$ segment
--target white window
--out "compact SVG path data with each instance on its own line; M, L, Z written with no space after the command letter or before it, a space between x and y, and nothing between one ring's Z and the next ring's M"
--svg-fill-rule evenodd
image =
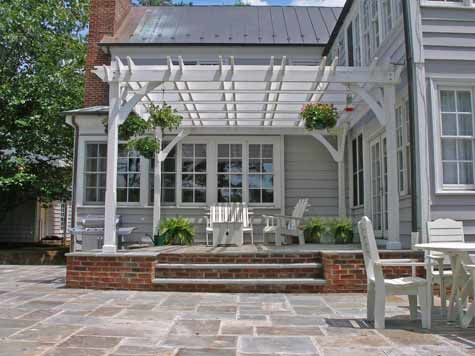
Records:
M353 35L354 61L354 65L357 66L361 66L361 45L360 24L360 18L357 14L353 22Z
M140 202L140 154L136 151L127 149L127 144L119 144L118 154L117 175L117 202L136 203Z
M440 154L442 173L442 180L443 188L448 189L475 189L474 178L473 150L474 146L473 113L473 89L439 88L439 107L440 113L439 120L440 148Z
M364 184L363 149L363 136L364 135L360 134L352 140L352 183L353 203L353 207L358 207L364 205Z
M383 0L382 3L383 16L384 36L386 37L391 31L393 27L394 23L393 13L392 8L392 0Z
M404 195L409 193L410 169L410 135L409 126L408 103L406 102L396 107L396 126L397 148L398 172L398 186L400 195Z
M174 147L169 153L166 159L162 164L161 181L161 203L164 205L176 205L176 174L177 162L176 147ZM149 181L150 189L149 198L149 202L153 205L154 199L154 169L155 165L154 159L150 160ZM163 147L167 146L169 142L163 142Z
M206 144L182 144L182 151L181 180L182 185L181 190L181 201L184 203L206 203L207 170L207 148Z
M259 203L268 204L274 202L274 165L273 156L274 148L272 144L249 144L249 166L248 164L249 171L248 181L249 193L249 203Z
M372 50L372 54L379 48L381 39L380 36L380 30L379 25L380 27L379 21L380 23L379 14L379 1L381 0L371 0L371 38L372 46L371 44Z
M86 143L86 158L84 174L85 202L91 204L97 204L105 201L106 180L107 160L107 145L104 143Z
M362 32L363 46L362 50L363 54L363 64L368 65L371 60L372 51L371 46L371 28L370 5L370 0L364 0L362 3L361 15L362 17Z
M243 153L242 144L218 144L217 176L217 190L218 202L243 202Z

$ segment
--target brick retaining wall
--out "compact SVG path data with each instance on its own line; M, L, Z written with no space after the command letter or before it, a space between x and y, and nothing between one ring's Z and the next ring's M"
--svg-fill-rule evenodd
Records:
M93 256L67 255L67 267L66 284L68 288L104 289L133 290L151 290L155 271L155 267L157 260L156 256Z
M357 251L353 252L322 252L322 258L324 277L326 284L324 288L324 292L329 293L363 293L367 291L367 279L365 271L364 261L362 253ZM389 251L380 253L381 259L400 259L409 258L423 261L423 253L415 251ZM384 275L388 278L395 278L405 276L410 276L412 273L411 267L384 267ZM418 267L417 274L423 276L424 274L424 267Z

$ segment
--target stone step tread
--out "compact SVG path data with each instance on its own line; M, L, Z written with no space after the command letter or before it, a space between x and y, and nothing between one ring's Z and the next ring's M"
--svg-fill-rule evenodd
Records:
M191 285L195 284L204 285L325 285L326 281L324 279L314 278L276 278L268 279L270 278L234 279L224 279L204 278L200 279L186 278L156 278L151 281L155 284L174 284Z
M322 269L322 263L228 263L230 264L222 263L211 264L181 263L157 263L156 266L157 269L224 269L228 270L235 269Z

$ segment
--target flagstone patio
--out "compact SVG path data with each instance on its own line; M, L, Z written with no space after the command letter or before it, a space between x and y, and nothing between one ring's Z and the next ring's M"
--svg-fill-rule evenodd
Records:
M408 310L406 301L398 297L389 298L387 310L391 317L384 332L373 330L365 321L365 294L322 294L318 295L278 294L222 294L85 290L64 288L65 268L61 266L0 266L0 355L16 356L97 355L191 355L195 356L208 355L352 355L475 355L475 333L473 328L461 329L442 320L438 308L434 312L433 330L429 333L422 330L419 323L407 320Z

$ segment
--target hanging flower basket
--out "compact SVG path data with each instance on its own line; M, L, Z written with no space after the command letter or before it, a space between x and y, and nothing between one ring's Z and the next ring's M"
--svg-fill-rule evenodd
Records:
M331 128L335 127L337 121L338 113L335 106L332 104L327 104L318 103L314 104L308 104L304 106L300 114L301 118L304 120L306 129L311 130L322 130Z
M129 141L126 147L130 150L135 150L142 156L149 160L154 159L156 153L160 153L160 140L154 137L147 136L145 137L137 138Z

